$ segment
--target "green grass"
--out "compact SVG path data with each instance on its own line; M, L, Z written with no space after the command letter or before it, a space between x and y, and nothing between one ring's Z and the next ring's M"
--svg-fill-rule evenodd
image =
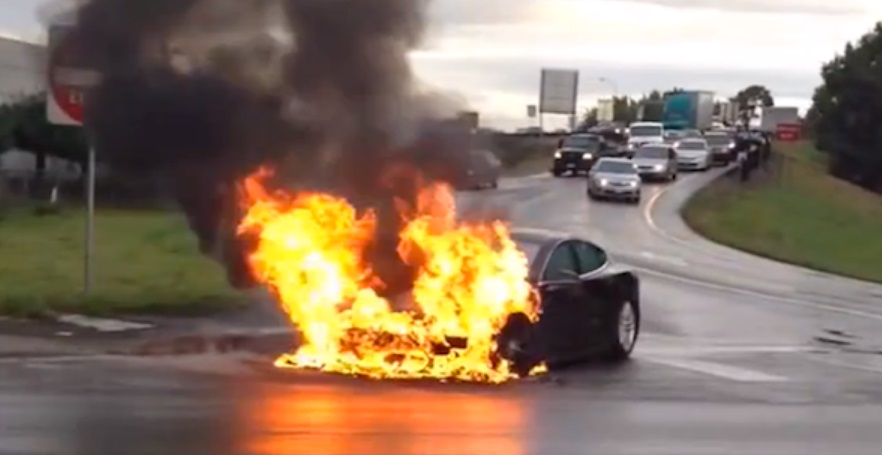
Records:
M758 178L756 182L743 186L730 179L722 179L699 192L684 209L684 218L693 229L712 240L760 255L832 273L878 282L882 280L882 197L826 174L824 156L806 142L793 144L776 143L776 149L784 158L778 174Z
M189 231L182 216L168 212L150 211L98 210L95 221L94 291L88 296L83 295L84 214L81 210L69 209L56 214L36 215L32 209L9 212L0 216L0 315L23 316L39 316L49 310L98 315L134 313L196 315L234 306L243 300L228 286L221 266L198 252L196 239Z

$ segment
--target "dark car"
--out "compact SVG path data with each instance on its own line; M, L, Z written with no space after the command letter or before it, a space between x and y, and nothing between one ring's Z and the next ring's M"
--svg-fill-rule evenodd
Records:
M606 139L602 134L572 134L562 139L554 156L551 171L554 176L561 176L566 173L576 175L589 172L597 160L602 157L613 156L619 156L623 153L621 147Z
M501 174L502 164L495 154L490 151L478 149L469 153L467 165L459 177L459 181L456 186L461 189L473 189L494 188L498 188L498 181Z
M727 165L735 159L733 151L735 146L734 138L729 133L721 131L710 131L705 134L705 139L710 149L712 165Z
M561 233L533 230L515 229L511 235L529 260L529 279L537 292L540 303L540 315L535 323L522 313L511 314L497 337L500 355L513 363L518 374L523 375L543 361L553 368L577 361L593 358L622 361L629 357L636 343L640 328L640 280L633 271L613 263L604 249L587 240Z

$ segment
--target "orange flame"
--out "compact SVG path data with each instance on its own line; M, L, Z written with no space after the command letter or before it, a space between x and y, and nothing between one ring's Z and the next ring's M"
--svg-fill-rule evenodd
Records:
M514 377L507 362L495 360L495 336L510 314L522 312L535 319L536 309L531 286L527 281L528 260L511 239L506 225L498 221L486 223L458 223L455 219L455 204L451 187L441 184L426 185L420 192L414 213L398 208L406 222L399 235L398 253L404 261L419 270L411 294L417 311L397 311L374 291L381 285L362 255L373 239L377 222L372 212L359 215L354 207L341 198L321 193L269 193L262 182L270 173L264 169L241 182L242 199L246 212L238 233L254 235L258 241L248 260L256 277L276 295L286 313L302 333L303 343L295 353L283 355L276 362L276 366L313 369L378 378L435 378L500 383Z

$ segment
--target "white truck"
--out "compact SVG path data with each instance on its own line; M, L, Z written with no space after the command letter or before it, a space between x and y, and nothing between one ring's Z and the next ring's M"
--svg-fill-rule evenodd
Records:
M758 129L765 131L774 133L780 124L798 124L800 121L798 107L776 107L764 107L760 109L758 125Z

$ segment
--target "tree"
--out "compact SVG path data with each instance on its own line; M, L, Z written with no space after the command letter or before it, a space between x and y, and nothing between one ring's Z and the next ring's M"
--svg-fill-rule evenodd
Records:
M774 106L774 99L769 90L765 87L761 85L750 85L737 93L734 98L735 102L737 103L739 111L749 110L753 106L767 107Z
M584 131L588 129L597 125L598 121L597 117L598 115L598 108L592 108L590 109L586 109L576 129L580 131Z
M842 53L823 65L821 73L823 83L815 90L812 107L807 119L813 127L817 148L829 154L829 167L831 174L873 190L882 190L882 135L878 126L882 123L882 74L879 70L879 65L882 60L882 23L877 23L873 29L862 37L856 44L848 43Z
M49 122L46 116L46 94L38 94L24 97L6 108L11 111L14 122L12 134L12 144L17 148L37 154L38 172L42 172L45 168L45 158L50 155L82 164L86 163L89 145L83 129L79 127L54 125Z

